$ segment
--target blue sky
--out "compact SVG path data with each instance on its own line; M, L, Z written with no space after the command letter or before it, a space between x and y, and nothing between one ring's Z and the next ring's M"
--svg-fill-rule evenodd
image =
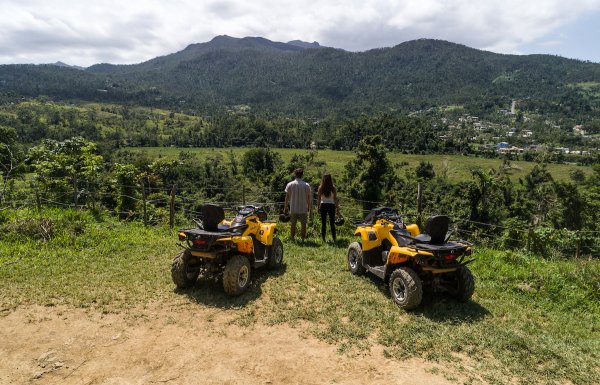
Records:
M252 0L97 0L93 2L66 0L0 0L0 64L21 63L52 63L58 61L84 66L105 62L120 64L137 63L181 50L190 44L208 41L217 35L228 35L236 37L261 36L274 41L302 40L353 51L393 46L408 40L423 38L441 39L497 53L518 54L542 53L600 62L600 0L401 0Z
M519 50L525 54L541 53L557 55L565 57L592 61L600 64L600 11L584 15L570 23L550 33L542 39L533 43L524 45Z

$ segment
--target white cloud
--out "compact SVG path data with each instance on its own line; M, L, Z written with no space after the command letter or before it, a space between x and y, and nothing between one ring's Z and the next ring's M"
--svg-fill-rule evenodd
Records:
M521 45L552 40L549 35L561 27L591 12L600 11L600 0L573 0L569 2L554 0L493 0L483 1L461 0L323 0L319 2L304 0L257 0L253 1L229 0L196 1L192 0L163 1L153 0L97 0L93 2L76 2L68 0L0 0L3 16L0 20L0 63L51 62L60 60L74 64L87 65L100 62L135 63L182 49L188 44L206 41L219 34L235 36L263 36L272 40L283 41L300 39L351 50L364 50L377 47L394 45L406 40L423 37L443 39L497 52L511 53L518 52Z

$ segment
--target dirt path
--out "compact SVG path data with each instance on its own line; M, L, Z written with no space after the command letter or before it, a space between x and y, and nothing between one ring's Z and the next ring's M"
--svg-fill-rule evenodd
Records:
M385 359L378 351L352 357L337 353L336 347L312 338L305 338L295 329L285 325L241 327L230 323L231 315L221 310L187 305L156 306L115 314L104 315L95 311L58 307L35 307L21 308L0 318L0 384L255 384L452 384L441 376L430 373L432 365L415 359L401 362Z

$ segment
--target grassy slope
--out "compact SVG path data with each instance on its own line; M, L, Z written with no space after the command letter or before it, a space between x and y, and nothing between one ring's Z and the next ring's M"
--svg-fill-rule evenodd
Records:
M418 165L420 161L425 161L433 164L436 173L440 173L442 168L446 167L448 178L453 182L471 179L471 170L478 168L491 168L496 169L502 164L502 160L456 155L410 155L398 153L390 153L389 158L393 164L397 165L399 170L406 169L414 170ZM147 148L127 148L127 150L138 152L145 152L150 155L176 158L182 150L200 156L219 154L225 155L231 150L239 158L249 148L183 148L149 147ZM331 172L335 175L341 175L344 169L344 165L355 157L355 152L349 151L318 150L316 160L326 161L324 169ZM570 171L576 169L580 169L587 174L591 172L590 167L565 164L548 164L548 169L556 180L568 180ZM513 161L511 175L514 180L525 177L537 163L522 161ZM284 161L289 161L294 154L307 154L308 150L294 149L275 149L281 155ZM400 162L407 162L408 165L400 166Z
M282 229L285 251L285 267L275 272L258 271L249 291L240 297L232 299L225 296L219 282L201 281L190 291L176 292L170 278L170 260L177 251L175 232L165 227L145 228L138 223L121 223L108 218L97 220L85 213L53 210L42 212L41 217L52 219L53 238L46 242L33 239L40 232L37 226L40 214L25 210L14 213L5 214L0 250L0 310L5 314L16 306L34 303L45 305L66 304L112 311L126 311L131 306L154 300L168 301L183 297L200 305L229 309L236 314L236 322L242 325L288 323L337 345L341 351L354 352L378 344L383 346L385 355L396 357L421 356L431 360L450 361L449 365L466 374L470 383L479 383L481 379L490 383L562 383L591 384L600 382L600 262L577 260L551 261L518 253L480 249L472 266L478 284L472 303L460 304L447 297L426 296L423 305L408 314L391 303L384 285L372 278L352 276L345 267L345 248L353 238L345 233L336 245L309 242L302 246L287 242L287 228Z

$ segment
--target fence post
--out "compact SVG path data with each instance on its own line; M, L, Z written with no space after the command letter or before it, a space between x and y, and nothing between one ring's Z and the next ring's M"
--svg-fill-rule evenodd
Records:
M246 205L246 189L244 184L242 187L242 201L243 205Z
M175 200L176 188L175 184L174 184L171 191L170 200L170 218L169 223L171 228L175 227L174 226L175 206Z
M142 191L143 209L143 221L145 226L147 226L147 214L146 195L145 186L143 180L142 182Z
M422 187L420 182L419 181L417 188L417 224L420 228L421 226L422 204Z
M527 240L526 245L526 249L529 253L531 250L531 244L533 236L533 223L530 221L528 228Z

